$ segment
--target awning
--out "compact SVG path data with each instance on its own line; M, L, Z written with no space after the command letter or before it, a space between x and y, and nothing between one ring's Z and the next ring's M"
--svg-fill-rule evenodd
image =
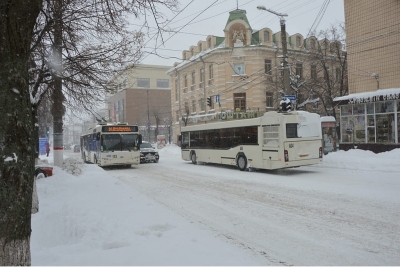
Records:
M334 98L333 102L341 102L338 104L351 104L364 103L381 101L394 100L400 99L400 88L391 88L389 89L381 89L376 91L352 94L346 95L348 96L343 96Z

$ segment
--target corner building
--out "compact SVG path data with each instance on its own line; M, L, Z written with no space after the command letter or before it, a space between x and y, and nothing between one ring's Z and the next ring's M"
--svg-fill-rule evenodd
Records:
M344 0L348 62L348 71L349 95L335 98L334 101L340 106L340 148L346 150L356 147L377 152L387 151L400 147L400 25L399 21L400 15L400 1L394 0L377 1L373 0Z
M180 133L180 129L184 122L182 118L194 118L222 112L242 112L250 114L262 114L267 111L278 109L279 102L282 98L283 80L281 31L275 33L268 27L258 30L252 29L247 18L245 10L238 9L230 12L222 37L214 36L208 36L205 41L200 41L186 50L182 51L182 63L176 63L167 72L171 81L171 102L174 133L173 141L177 144ZM311 73L310 60L303 60L318 46L328 40L318 40L313 36L306 39L300 34L290 35L286 33L286 40L290 64L297 74L302 79ZM308 111L318 112L316 105L312 103L302 108ZM308 95L298 95L295 97L307 99ZM211 105L208 105L208 98L211 98ZM331 71L336 70L332 64Z

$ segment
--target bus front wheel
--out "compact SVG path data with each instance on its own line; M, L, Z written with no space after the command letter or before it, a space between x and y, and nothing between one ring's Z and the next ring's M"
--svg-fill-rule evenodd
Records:
M247 160L245 155L239 155L237 158L237 165L240 171L242 171L246 170L247 164Z
M190 157L193 164L197 164L196 155L197 154L193 151L192 150L191 156L192 157Z

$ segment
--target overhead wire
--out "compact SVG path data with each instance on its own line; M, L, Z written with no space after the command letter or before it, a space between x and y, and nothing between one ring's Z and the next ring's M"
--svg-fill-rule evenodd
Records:
M154 49L153 50L152 52L156 51L160 46L164 44L174 36L178 33L184 28L188 25L195 19L203 13L209 8L213 6L215 3L219 1L220 0L215 0L212 4L207 7L201 12L191 20L180 28L177 32L172 35L166 40L161 44ZM145 58L141 59L144 60L146 57L147 59L148 54Z

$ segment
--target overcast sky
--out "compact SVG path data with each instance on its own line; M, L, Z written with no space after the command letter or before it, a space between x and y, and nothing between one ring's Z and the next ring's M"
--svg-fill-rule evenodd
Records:
M152 55L146 53L141 63L159 65L173 65L174 62L180 62L181 55L183 50L188 50L191 45L197 45L198 41L205 41L208 35L224 36L223 30L229 16L229 12L237 8L237 2L240 9L246 10L248 19L253 30L257 30L266 27L270 28L274 32L280 31L279 17L268 12L257 9L257 6L262 5L269 9L282 13L289 14L286 18L286 31L291 35L299 33L306 37L311 29L321 30L329 28L334 25L344 22L344 15L343 0L237 0L180 0L180 10L185 9L177 15L170 12L164 12L170 22L166 26L179 33L164 33L163 36L165 43L163 46L159 41L157 45L154 37L154 27L146 39L145 51L158 54L160 56ZM142 22L141 20L132 20L132 26L138 29ZM328 4L324 14L322 8ZM155 46L159 47L157 51L153 51ZM155 25L153 21L149 21L153 27Z

